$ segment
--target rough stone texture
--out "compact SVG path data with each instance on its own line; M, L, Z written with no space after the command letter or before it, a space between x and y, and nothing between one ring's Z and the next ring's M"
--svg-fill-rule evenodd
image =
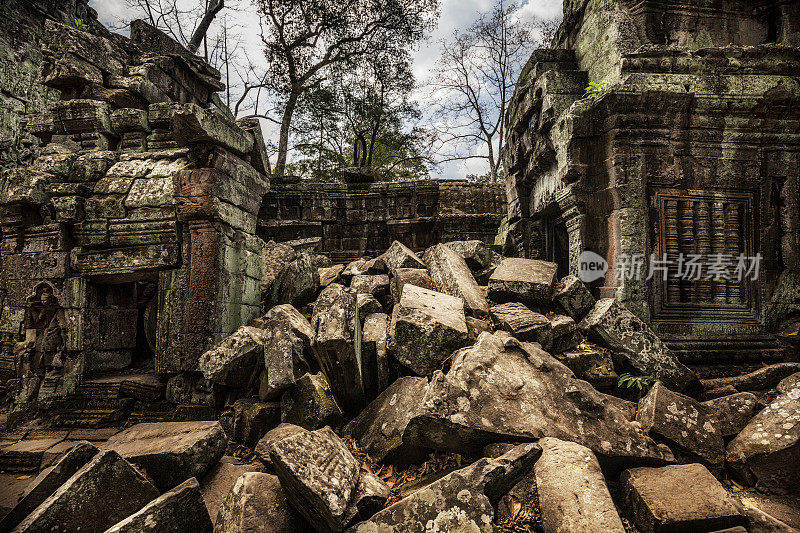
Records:
M399 241L395 240L387 250L380 256L387 268L391 272L402 268L425 269L425 264L419 256Z
M418 375L428 375L441 366L442 362L457 349L468 343L468 333L462 300L452 296L421 288L410 284L405 284L399 303L394 308L389 334L391 354L400 362Z
M262 468L259 464L246 464L234 457L224 455L217 464L210 469L200 482L201 491L207 510L212 522L216 522L219 508L238 479L244 474L250 472L260 472Z
M125 458L142 466L161 490L169 489L192 477L201 478L222 456L228 442L220 423L211 421L199 422L179 422L145 423L135 425L111 437L101 448L115 451Z
M775 386L782 380L795 373L800 372L800 363L794 362L788 362L769 365L743 375L712 379L703 380L702 383L706 390L720 389L724 387L732 387L739 392L750 391L760 391L767 390Z
M434 284L426 268L401 268L394 271L391 281L391 291L393 299L395 303L399 302L405 284L410 284L430 290L434 290Z
M80 469L97 455L99 451L94 445L88 442L78 442L53 466L45 469L31 482L16 505L0 522L0 531L10 531L29 515Z
M661 382L656 382L646 396L640 400L636 420L646 431L664 438L677 445L700 461L714 468L721 468L724 461L724 444L719 421L713 412L702 404L691 398L669 390ZM676 448L671 444L670 448L677 453Z
M800 372L799 372L787 377L780 381L776 387L777 394L782 394L787 393L791 390L800 386Z
M215 524L214 533L274 533L311 531L306 524L291 509L277 477L266 473L251 472L244 474L237 479L221 506Z
M623 489L623 508L627 516L642 533L655 533L673 531L714 531L731 527L748 525L740 507L724 488L705 467L699 464L670 465L662 468L635 468L624 472L621 478Z
M765 490L778 493L792 492L797 490L800 485L800 384L791 389L778 395L774 401L754 417L742 431L728 444L726 458L728 463L740 478Z
M254 452L265 465L272 466L272 461L269 454L270 449L273 443L283 439L308 430L296 425L288 423L282 423L275 428L267 432L259 441L254 448Z
M262 402L255 398L244 398L234 402L230 409L220 416L220 422L229 440L252 447L270 430L280 424L281 418L280 402Z
M448 248L450 248L463 257L471 271L480 271L488 267L492 260L492 253L488 246L483 242L479 240L471 240L469 241L452 241L444 243Z
M368 400L373 400L383 390L388 386L388 334L390 317L383 313L372 313L365 316L363 323L362 334L360 345L360 355L365 395Z
M681 392L694 389L699 386L698 379L691 370L679 362L657 335L644 323L615 299L607 298L599 301L579 325L579 328L599 343L611 349L614 356L638 371L662 381L668 388Z
M434 179L396 182L380 182L354 185L340 182L275 182L264 196L260 212L259 235L264 240L287 241L300 238L321 238L318 249L337 263L346 263L365 256L376 257L385 252L395 240L417 253L435 244L452 240L476 240L492 244L505 211L505 201L502 184L469 183L465 180L447 180ZM400 257L408 257L408 251L398 250ZM422 267L419 263L406 263L412 267Z
M533 344L520 342L502 333L482 333L474 347L464 348L454 355L450 372L435 374L429 386L420 410L410 421L404 435L404 441L416 445L461 453L470 452L479 453L487 443L500 440L537 439L543 437L553 437L578 443L592 449L600 461L610 466L635 463L650 464L672 460L672 454L649 438L638 425L633 425L614 401L599 393L586 382L576 379L570 370Z
M370 519L376 513L383 509L391 494L391 490L385 482L370 472L362 471L358 482L346 513L347 517L345 521L348 525Z
M376 275L356 275L351 279L350 288L360 294L368 294L374 297L381 305L390 306L392 301L390 291L390 283L389 276L385 274L380 274Z
M272 461L287 497L294 507L314 526L320 531L342 531L346 525L348 504L355 492L360 472L360 464L330 428L326 427L320 430L298 434L281 440L273 444L270 451Z
M312 332L310 326L303 316L298 317L302 320L300 328L293 327L292 322L288 319L266 319L262 322L264 370L259 385L259 397L263 400L276 400L303 375L309 370L309 364L306 360L305 353L309 345L308 338L304 340L302 336L295 333L298 329L302 329L304 337Z
M544 532L597 531L624 533L624 528L605 482L600 466L592 451L581 445L552 438L543 438L537 442L542 448L542 454L535 466L535 476L543 527Z
M520 341L529 342L538 342L545 350L549 350L553 341L553 334L551 322L547 317L532 311L523 304L516 302L511 302L491 307L490 313L492 318L499 329L509 332Z
M594 306L596 301L587 287L577 276L569 275L561 279L556 285L554 299L564 312L575 320L580 321Z
M198 482L195 478L191 478L178 486L166 492L135 513L106 530L106 533L169 533L177 531L188 531L200 533L212 533L213 525L205 505Z
M582 334L577 331L577 325L571 317L563 315L553 314L549 314L548 316L552 329L553 342L549 352L554 353L561 353L565 351L573 349L584 341Z
M464 259L458 252L443 244L438 244L425 251L423 258L433 281L441 292L460 298L464 301L465 312L472 316L479 318L488 316L489 310L489 305L484 294L480 289Z
M312 327L315 331L314 344L319 355L322 369L328 379L336 397L344 409L358 409L364 406L364 389L356 349L357 328L361 328L357 318L357 293L338 284L331 284L322 291L316 301L311 322Z
M274 307L267 312L264 316L265 319L285 320L289 324L293 332L300 337L307 347L311 345L314 337L314 330L308 320L293 306L289 304L283 304Z
M330 267L319 268L318 270L320 278L320 288L324 288L333 283L340 283L341 275L344 270L346 265L342 264L338 264Z
M505 258L489 278L489 296L493 301L500 302L514 301L532 305L549 305L552 301L554 286L556 280L557 264L549 262L518 258Z
M719 429L723 437L731 437L736 435L744 429L748 423L758 412L763 406L754 394L746 392L720 397L702 403L708 410L714 414L719 422Z
M281 399L281 422L297 425L310 430L316 429L326 425L337 425L343 414L342 410L333 393L324 372L315 374L306 374L297 381L294 386L285 392Z
M198 367L206 379L222 385L237 387L243 387L247 385L256 369L260 366L264 357L264 347L267 341L266 332L260 329L249 326L241 326L232 334L226 338L218 345L202 354L198 363Z
M386 461L393 464L405 462L412 462L424 456L424 452L403 442L403 434L409 421L419 407L427 388L428 382L426 378L408 376L400 378L393 383L362 411L358 416L345 426L344 433L353 437L358 443L360 448L364 451L376 462Z
M465 468L456 471L425 487L374 515L370 520L361 523L347 530L352 533L366 533L378 531L401 531L411 533L421 533L431 531L450 531L493 532L494 504L530 470L542 451L537 444L523 444L495 459L483 458Z
M106 450L100 452L90 461L82 467L17 526L14 531L21 533L48 533L61 530L64 524L78 524L87 531L104 531L112 525L136 512L152 500L160 496L158 490L140 473L114 451Z
M274 282L280 273L292 262L297 258L297 254L292 247L284 243L279 243L271 240L265 244L262 250L261 257L262 265L261 288L262 294L267 295L271 289Z
M291 262L278 273L271 287L267 300L270 305L284 304L289 303L296 307L301 307L313 301L320 286L320 279L318 269L314 263L313 258L308 253L301 253L298 258Z

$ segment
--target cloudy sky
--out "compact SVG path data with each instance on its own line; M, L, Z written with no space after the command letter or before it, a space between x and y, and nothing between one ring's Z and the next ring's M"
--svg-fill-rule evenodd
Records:
M441 40L448 38L456 31L467 28L481 13L490 10L494 0L441 0L441 15L436 29L414 54L414 72L418 81L423 82L429 75L439 55ZM240 7L238 11L228 13L239 27L243 41L242 45L246 48L251 59L258 60L262 57L260 53L261 44L257 19L254 15L255 11L249 0L238 0ZM98 12L101 22L110 27L119 27L122 22L142 15L129 7L129 0L90 0L89 4ZM562 0L518 0L523 4L521 13L523 17L551 19L562 16ZM487 168L483 160L474 159L462 162L452 162L437 170L439 177L450 178L464 177L468 174L483 174ZM275 134L265 125L265 135Z

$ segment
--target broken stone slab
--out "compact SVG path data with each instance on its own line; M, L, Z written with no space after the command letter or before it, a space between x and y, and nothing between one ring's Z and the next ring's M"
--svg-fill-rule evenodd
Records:
M356 350L356 337L360 324L357 318L357 297L356 292L338 284L331 284L322 291L315 303L311 323L315 332L314 343L319 356L322 369L326 375L337 399L346 410L358 410L364 405L365 401L361 370Z
M622 507L628 518L642 533L655 533L679 531L713 531L726 528L747 525L747 519L743 514L741 508L714 476L702 465L701 464L673 465L660 468L636 468L624 471L620 480L622 485Z
M410 268L401 268L393 271L393 276L391 280L391 294L395 303L399 302L402 291L405 284L410 284L430 290L434 290L434 283L426 269Z
M277 477L266 473L252 472L244 474L238 478L220 507L214 530L217 533L275 533L312 531L305 521L290 507L283 489Z
M521 303L515 302L511 302L494 306L489 310L497 328L506 331L521 341L530 342L538 342L546 351L551 347L553 336L551 321L543 315L534 312Z
M773 387L785 378L795 373L800 372L800 362L787 362L783 363L778 363L764 367L744 375L712 379L702 380L703 387L707 390L719 389L723 387L732 387L740 392L747 391L760 391L769 389Z
M272 462L269 453L272 444L296 434L308 431L304 428L290 423L282 423L275 428L267 432L259 441L254 448L254 452L261 462L268 466L272 466Z
M281 417L280 402L262 402L255 398L244 398L236 401L231 408L223 413L219 420L226 434L231 441L242 443L252 448L269 430L280 424Z
M677 359L656 334L643 322L615 299L606 298L598 301L596 305L580 323L579 328L599 343L611 349L612 355L619 358L637 371L661 381L670 389L681 392L699 389L698 377L687 367L681 363Z
M385 482L370 472L362 471L360 474L358 483L352 496L346 514L345 522L350 525L356 522L367 520L384 508L386 503L391 495L391 490Z
M360 347L360 355L365 395L368 401L378 396L388 385L388 361L387 352L388 340L389 316L383 313L372 313L365 316L363 326Z
M714 414L719 422L719 429L723 437L731 437L736 435L744 429L748 423L758 412L763 406L754 394L747 392L742 392L709 400L701 403Z
M590 383L595 387L616 387L619 377L614 368L614 364L609 350L590 344L584 344L574 348L560 353L553 351L555 357L573 371L577 377Z
M341 275L346 265L342 264L338 264L330 267L319 268L318 270L320 278L320 287L324 288L333 283L339 283L341 279Z
M307 429L312 430L328 425L337 425L341 419L343 413L324 373L305 374L288 390L284 393L281 399L281 422L297 425Z
M598 462L591 450L581 445L548 437L539 440L538 444L542 447L542 454L534 468L543 528L544 532L595 531L624 533L626 531L615 507Z
M212 533L213 525L203 499L197 479L193 477L167 492L152 501L135 513L111 527L104 533L168 533L176 531L190 531L194 533Z
M211 108L205 109L195 104L190 103L178 107L173 114L171 130L175 140L184 145L189 146L201 143L212 143L227 149L240 156L247 156L253 151L254 139L252 133L245 131L217 110Z
M223 456L217 464L204 476L200 482L201 491L206 508L212 522L216 521L219 508L238 479L245 473L262 471L262 466L255 464L246 464L236 457L228 456Z
M383 307L377 299L370 294L360 293L357 296L358 315L360 319L369 314L383 312Z
M139 510L148 503L159 496L159 491L141 474L118 454L110 449L98 453L68 479L40 505L12 530L16 533L48 533L61 530L66 525L74 526L79 524L82 531L103 531Z
M744 513L748 520L748 533L798 533L799 530L792 527L759 509L756 506L749 505L747 501L743 502Z
M279 399L282 394L311 368L306 360L305 353L307 344L300 335L296 334L289 319L266 319L260 321L263 334L263 344L264 370L259 385L259 399L266 401L273 401ZM310 333L310 324L309 329L306 334Z
M266 340L266 334L263 330L250 326L242 326L217 345L202 354L198 361L198 370L202 372L205 378L215 383L243 389L252 381L253 375L264 361L264 347Z
M478 453L490 442L514 440L533 440L545 437L553 437L578 443L590 448L604 465L613 468L633 464L663 464L674 460L667 447L657 445L638 425L630 422L617 403L597 391L586 382L575 378L570 370L534 344L520 342L504 333L482 333L474 347L465 348L454 354L451 369L447 374L436 373L429 385L419 411L414 414L403 435L404 443L459 453Z
M383 305L388 305L390 302L390 283L389 276L385 274L367 275L354 275L350 283L350 288L360 294L368 294L374 296Z
M267 301L270 306L288 303L296 307L301 307L309 303L313 302L320 288L319 272L314 262L314 257L307 253L301 253L298 258L292 261L277 274L271 286Z
M676 444L691 457L715 469L721 468L724 461L724 444L719 422L714 413L706 407L692 398L669 390L661 382L656 382L646 396L640 400L636 418L643 429L653 435L657 435L666 439L672 444L670 448L677 454Z
M520 302L527 305L549 305L553 297L553 290L556 279L557 264L538 260L518 258L505 258L489 278L489 298L498 303L513 302Z
M227 437L218 421L201 421L197 422L165 422L137 424L111 437L101 448L113 450L126 459L142 466L160 490L168 490L192 477L200 478L223 456L227 443Z
M793 388L778 395L775 400L753 418L741 432L728 444L726 458L728 463L737 475L746 482L769 492L782 493L797 491L800 486L800 383Z
M466 317L467 327L468 325L469 336L470 342L474 342L482 332L492 332L492 327L491 323L487 320L477 319L473 317Z
M554 298L555 302L563 309L565 313L576 321L580 321L594 306L596 301L587 287L577 276L569 275L563 278L557 283Z
M364 451L376 462L387 462L394 464L415 462L425 457L424 451L420 448L403 443L403 432L424 397L428 383L426 378L409 376L399 378L386 389L355 418L344 427L344 434L351 436L358 442L360 448Z
M451 241L443 244L458 253L465 261L470 270L475 271L479 271L484 269L489 266L492 260L492 256L491 251L483 241L477 240L470 240L466 241Z
M399 303L394 307L390 329L390 353L402 364L418 375L429 375L435 370L456 350L466 345L469 341L469 334L466 322L462 300L449 295L406 284Z
M781 380L776 387L776 392L779 394L787 393L791 390L800 386L800 371L794 374Z
M202 374L196 373L183 372L172 377L168 380L165 390L165 397L167 401L176 404L190 404L211 406L215 405L214 383L208 379L204 378Z
M44 454L48 449L62 441L64 437L56 437L52 438L30 438L22 440L0 449L0 470L11 472L37 472L40 468Z
M433 281L441 292L460 298L464 301L463 307L468 314L479 318L489 316L489 305L484 294L480 289L464 259L457 252L443 244L438 244L425 251L423 258Z
M356 490L360 473L360 463L350 452L344 444L328 426L316 431L297 434L274 443L270 450L271 459L286 495L293 507L297 510L319 531L332 532L342 531L346 525L348 505Z
M271 240L264 245L261 254L262 271L261 280L261 286L262 296L268 295L275 280L280 273L286 266L297 258L297 254L292 247L284 243L278 243Z
M92 444L84 441L76 444L52 467L44 469L28 486L16 505L0 522L0 531L10 531L28 516L81 468L96 456L99 452L98 448Z
M574 348L583 342L583 336L577 329L577 325L571 317L565 315L555 314L549 314L548 318L551 324L553 341L550 349L551 353L561 353Z
M386 267L390 272L398 269L405 268L422 269L426 268L424 263L416 253L398 241L395 240L389 248L380 257Z
M405 533L423 533L433 531L443 531L486 532L493 531L494 506L526 473L530 472L541 453L541 448L536 444L523 444L495 459L483 458L468 466L452 473L404 498L398 502L375 514L372 518L348 529L349 533L373 533L377 531L401 531Z
M284 320L289 324L293 332L301 338L306 346L310 346L313 341L314 335L314 330L308 320L293 306L289 304L282 304L274 307L267 312L263 317L266 319Z

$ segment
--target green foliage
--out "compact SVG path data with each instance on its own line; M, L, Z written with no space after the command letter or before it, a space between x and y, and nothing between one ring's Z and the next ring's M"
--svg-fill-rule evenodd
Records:
M654 377L648 376L634 376L628 373L620 375L617 383L618 388L632 388L634 387L641 393L645 392L651 388L655 381Z
M586 87L585 92L585 98L593 98L599 95L604 89L607 84L605 81L600 83L596 82L590 82L588 86Z
M83 20L79 18L75 18L72 22L72 26L79 30L83 31L87 31L88 29L88 25L82 21Z

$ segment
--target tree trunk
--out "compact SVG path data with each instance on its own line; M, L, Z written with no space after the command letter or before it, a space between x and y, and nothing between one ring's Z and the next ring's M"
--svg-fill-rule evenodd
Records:
M191 38L187 46L188 50L193 54L196 53L202 43L211 24L216 16L224 7L224 0L216 0L215 4L207 10Z
M299 90L293 87L288 97L281 122L277 158L274 173L276 177L283 177L287 160L290 126L291 121L299 96Z

